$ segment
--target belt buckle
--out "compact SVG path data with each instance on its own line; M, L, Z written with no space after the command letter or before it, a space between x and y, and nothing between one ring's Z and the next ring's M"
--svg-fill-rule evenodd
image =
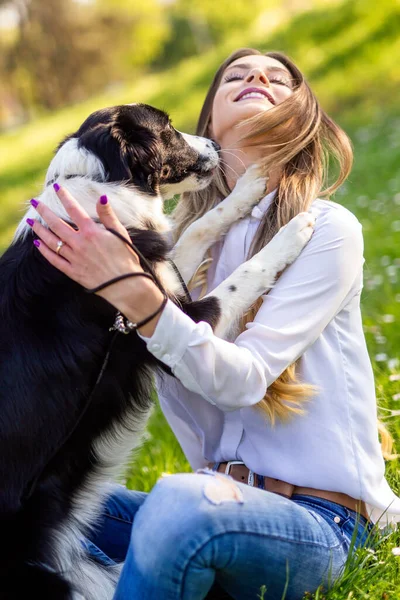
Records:
M231 460L233 461L227 461L225 469L225 474L228 475L230 474L230 470L232 465L234 465L238 464L246 466L244 462L236 460ZM250 486L254 486L254 473L249 468L248 482L246 483Z
M230 470L232 465L234 465L239 464L244 465L244 462L242 461L234 460L232 461L227 461L225 469L225 474L228 475L230 474Z

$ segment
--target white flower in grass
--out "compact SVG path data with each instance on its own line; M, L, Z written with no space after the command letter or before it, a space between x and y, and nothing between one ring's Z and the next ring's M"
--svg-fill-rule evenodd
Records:
M398 410L392 410L394 409L390 410L388 408L388 412L389 412L391 417L393 417L400 416L400 411Z
M396 232L399 232L400 230L400 220L395 220L397 221L393 221L391 225L391 229Z
M380 354L375 355L375 360L378 362L383 362L387 360L387 354L383 353L378 353Z
M382 321L385 323L393 323L395 320L395 316L392 314L386 314L382 316Z
M394 370L398 368L400 362L398 358L393 358L388 360L388 366L390 370Z
M383 201L381 200L375 200L373 201L372 201L370 206L370 210L374 212L381 212L381 213L385 211L385 205Z
M356 200L357 205L361 207L367 207L369 203L369 200L367 196L359 196ZM399 195L400 197L400 194Z
M392 381L400 381L400 374L398 373L394 373L396 374L392 374L389 376L389 380Z
M400 393L398 393L393 395L392 394L392 399L396 401L399 401L400 399Z
M395 547L391 549L393 550L391 551L394 556L400 556L400 549L399 547Z

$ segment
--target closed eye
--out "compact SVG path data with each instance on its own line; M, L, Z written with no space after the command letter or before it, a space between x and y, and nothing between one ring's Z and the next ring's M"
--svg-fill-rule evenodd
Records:
M269 76L268 79L270 83L273 83L286 86L290 88L292 87L291 81L287 79L283 78L280 78L276 76ZM225 76L223 80L224 82L228 82L236 80L243 80L245 75L237 73L233 73Z
M288 87L292 87L290 81L288 80L277 78L271 77L273 78L268 78L270 83L275 83L280 85L284 85Z
M223 81L226 82L228 82L236 80L241 80L245 77L243 75L234 73L225 76Z

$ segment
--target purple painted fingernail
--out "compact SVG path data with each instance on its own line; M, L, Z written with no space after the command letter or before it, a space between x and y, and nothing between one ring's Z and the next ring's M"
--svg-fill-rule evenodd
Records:
M100 198L100 203L103 205L107 204L108 200L107 196L106 195L102 195Z
M38 202L36 199L31 199L30 204L31 202L31 205L35 208L37 207L39 203Z
M58 183L54 183L53 186L54 189L57 193L60 189L60 187Z
M28 224L29 225L32 227L34 224L34 220L30 218L27 218L26 221Z
M39 248L40 244L40 241L36 239L33 241L33 243L34 245Z

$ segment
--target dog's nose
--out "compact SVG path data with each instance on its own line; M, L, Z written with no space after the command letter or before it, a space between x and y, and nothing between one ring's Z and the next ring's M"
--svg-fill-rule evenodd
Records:
M214 150L218 151L222 149L221 148L219 144L213 140L210 140L214 149Z

